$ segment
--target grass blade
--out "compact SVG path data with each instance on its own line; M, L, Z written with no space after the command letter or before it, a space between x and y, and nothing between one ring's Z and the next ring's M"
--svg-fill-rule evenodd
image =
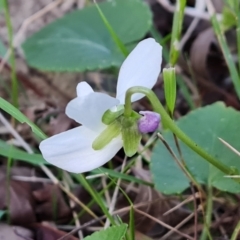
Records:
M117 35L114 30L110 24L102 11L96 2L95 0L94 2L96 7L103 21L111 36L113 40L125 57L127 57L129 53L129 52L123 43Z
M15 107L11 104L2 98L0 96L0 109L2 109L13 117L21 123L25 123L29 125L34 133L41 139L46 139L47 137L41 130L22 113Z
M177 0L176 9L174 15L172 30L171 40L170 57L170 62L171 66L174 66L176 63L178 59L179 53L179 40L181 35L183 19L184 17L184 11L186 3L186 0Z

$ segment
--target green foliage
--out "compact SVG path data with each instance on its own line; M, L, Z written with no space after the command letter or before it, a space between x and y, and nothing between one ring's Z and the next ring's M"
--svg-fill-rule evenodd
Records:
M82 71L108 68L112 66L120 66L125 57L116 44L100 16L96 6L93 5L89 7L85 7L83 10L73 12L49 25L34 35L25 42L23 46L28 64L41 70L62 71ZM103 2L99 4L101 10L118 37L125 44L130 44L142 38L147 33L151 26L151 13L148 6L140 0L115 0Z
M4 4L3 6L3 0L0 0L0 11L4 10L3 9Z
M119 38L112 27L108 20L106 18L104 14L101 10L101 9L98 5L96 1L95 4L102 19L112 38L115 43L118 47L119 49L123 54L123 55L127 57L129 53L127 49L123 43Z
M218 137L222 138L239 151L240 147L239 135L240 129L240 113L231 108L225 107L223 103L217 103L194 111L182 118L177 123L178 127L183 130L186 134L205 150L209 153L217 158L226 165L235 167L240 170L240 161L239 157L227 148L219 141ZM154 148L151 164L151 170L156 188L163 193L168 194L180 193L189 187L189 181L173 159L163 144L159 142ZM229 178L223 177L226 175L206 162L198 155L181 142L180 143L181 151L188 170L189 170L198 182L204 184L209 184L221 190L236 193L240 192L240 185ZM177 151L172 133L166 130L163 134L165 139L177 155Z
M24 151L18 149L13 146L8 144L1 140L0 141L0 155L9 158L17 160L19 160L36 165L43 164L47 164L47 162L43 159L42 155L38 154L30 154Z
M240 98L240 77L233 58L231 53L230 48L227 43L226 38L223 31L222 31L220 23L217 18L216 14L215 13L211 15L211 20L214 31L216 35L222 51L229 70L234 86L235 90L237 94L238 98ZM238 57L240 54L240 36L239 31L237 31L238 51Z
M39 138L44 139L48 137L33 123L22 113L20 111L7 101L2 98L0 98L0 109L2 109L13 117L17 120L22 123L26 123L30 126L32 130Z
M186 5L186 0L177 0L176 3L176 9L174 15L172 30L171 38L170 57L170 63L173 67L175 65L178 59L179 53L179 42L181 34L183 22L185 5Z
M93 233L92 235L85 238L83 239L86 240L122 240L126 233L127 227L127 225L126 224L122 224L118 226L113 226L106 229L107 230L103 230Z
M223 9L221 24L224 31L229 29L233 27L234 25L235 27L237 23L237 19L234 12L229 8L225 6Z
M102 210L103 212L110 221L112 225L116 225L113 216L109 213L107 208L99 193L93 188L91 186L89 183L82 174L72 174L73 177L87 190L92 197Z

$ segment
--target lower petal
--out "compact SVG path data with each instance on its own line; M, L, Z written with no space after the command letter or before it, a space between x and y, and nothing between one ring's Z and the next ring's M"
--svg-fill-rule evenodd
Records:
M53 165L70 172L79 173L90 171L103 165L114 157L117 152L121 149L122 145L122 140L120 136L112 140L107 146L100 150L95 151L92 147L92 143L95 139L98 136L99 132L94 132L85 127L81 126L71 130L55 135L41 142L39 147L45 160Z

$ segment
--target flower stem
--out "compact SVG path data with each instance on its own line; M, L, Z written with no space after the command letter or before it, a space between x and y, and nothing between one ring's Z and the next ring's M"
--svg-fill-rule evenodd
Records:
M143 87L132 87L126 92L125 103L125 107L124 116L129 117L130 115L132 110L131 105L131 96L135 93L142 93L148 98L152 105L155 112L159 113L162 119L166 124L166 128L167 127L183 142L194 151L202 157L211 164L223 172L228 175L233 175L238 174L238 173L237 169L233 169L222 163L216 158L207 153L206 151L199 146L180 129L169 116L157 97L153 91L147 88ZM239 182L240 182L240 179L234 179Z

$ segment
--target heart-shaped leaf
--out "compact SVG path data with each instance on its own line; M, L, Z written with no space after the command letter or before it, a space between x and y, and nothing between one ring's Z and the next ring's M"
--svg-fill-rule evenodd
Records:
M186 116L180 119L177 123L178 127L181 129L200 146L212 155L214 156L226 165L235 167L240 170L240 157L235 154L219 141L219 137L223 139L235 148L239 150L240 148L240 113L237 111L229 107L225 107L223 103L217 103L210 106L204 107L191 112ZM163 193L168 194L180 193L189 187L189 181L161 142L158 142L154 148L151 164L151 170L156 188ZM183 157L188 169L199 183L205 184L209 184L221 190L236 193L240 192L240 184L224 176L226 175L217 169L190 149L179 140ZM163 134L165 139L178 156L172 133L166 130Z
M41 70L62 71L81 71L107 68L113 66L119 67L124 60L124 56L119 50L103 22L95 5L93 5L79 11L75 11L49 25L28 39L23 45L28 64ZM106 18L114 30L117 35L124 44L128 44L136 41L144 37L151 25L151 13L149 7L141 0L113 0L98 4Z

